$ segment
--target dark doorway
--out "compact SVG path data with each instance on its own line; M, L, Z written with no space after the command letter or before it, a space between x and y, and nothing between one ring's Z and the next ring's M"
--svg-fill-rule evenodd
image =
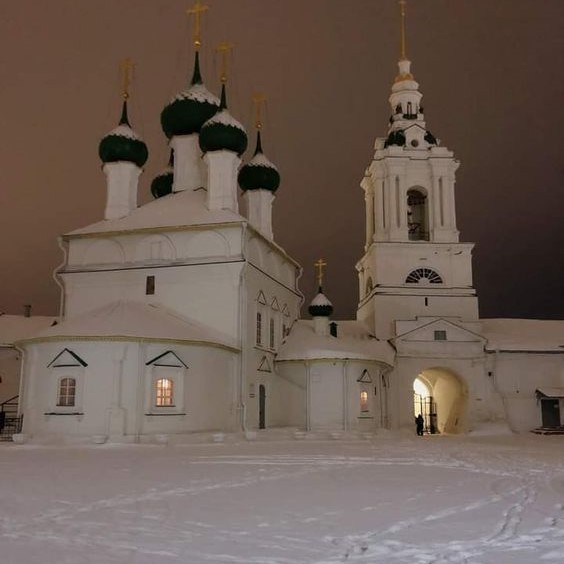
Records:
M259 387L259 429L265 429L266 425L265 426L266 397L266 393L265 386L261 384Z
M424 432L428 434L433 434L437 433L437 419L436 404L431 396L427 396L425 397L414 392L414 397L415 415L422 414L424 421Z
M541 399L542 423L542 427L560 427L560 413L559 400L551 398Z

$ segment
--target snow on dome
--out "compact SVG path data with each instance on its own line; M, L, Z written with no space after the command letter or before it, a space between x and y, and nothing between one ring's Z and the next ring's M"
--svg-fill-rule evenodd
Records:
M129 125L124 124L120 124L115 128L108 133L107 136L119 136L138 141L142 141L142 138L135 132L133 130Z
M219 106L220 100L206 88L204 84L193 84L190 88L177 94L171 99L170 104L174 103L175 101L188 100L193 100L199 102L206 102L213 105Z
M331 306L333 305L323 292L319 292L313 299L310 305L315 306Z
M273 170L278 170L276 166L261 152L254 155L252 159L245 166L260 166L275 169Z
M205 123L203 127L206 127L213 124L218 124L230 126L245 131L245 129L242 124L235 119L229 112L227 109L223 109L216 114Z

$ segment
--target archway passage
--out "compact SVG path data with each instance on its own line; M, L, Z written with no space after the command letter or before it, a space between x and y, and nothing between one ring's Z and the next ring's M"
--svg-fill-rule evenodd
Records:
M451 370L437 367L423 370L414 381L414 415L422 414L425 420L425 431L429 433L442 433L455 434L465 432L466 428L467 390L466 386L461 378Z
M436 406L432 394L432 390L427 383L418 377L414 381L413 385L414 397L414 417L423 416L424 424L423 432L427 434L434 434L438 432L437 427Z

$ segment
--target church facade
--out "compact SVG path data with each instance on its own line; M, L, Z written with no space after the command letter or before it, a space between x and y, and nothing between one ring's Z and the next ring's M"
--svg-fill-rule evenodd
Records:
M132 441L159 435L288 427L304 431L377 433L380 429L414 428L414 416L422 413L428 433L465 433L484 421L507 421L513 431L562 427L564 414L564 322L480 319L472 275L472 244L459 241L455 209L455 174L459 164L453 153L439 143L426 125L419 87L403 52L390 97L391 116L387 136L376 140L374 156L361 182L366 204L366 244L358 262L359 302L356 320L331 322L333 306L321 287L309 306L311 321L299 318L304 299L299 289L300 265L275 242L272 227L273 202L281 177L262 149L260 114L257 118L255 155L244 165L241 159L248 142L244 128L228 111L225 72L220 99L206 89L199 71L199 37L191 85L172 99L160 116L172 152L169 166L152 182L153 202L137 206L138 179L147 158L147 147L129 124L126 89L120 124L102 140L99 151L107 181L107 203L102 221L63 235L64 265L55 272L63 288L59 322L16 344L25 353L19 395L24 434L34 438L53 437ZM238 186L244 191L245 214L239 211Z

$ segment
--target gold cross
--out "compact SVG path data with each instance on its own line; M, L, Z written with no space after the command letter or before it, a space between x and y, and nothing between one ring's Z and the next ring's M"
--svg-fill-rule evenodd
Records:
M226 42L221 42L215 50L221 55L221 82L224 83L227 81L227 59L229 54L232 50L234 48L234 44Z
M257 92L253 95L252 100L255 106L255 126L258 130L262 128L262 122L261 118L263 105L264 106L267 100L266 96L262 93Z
M405 30L406 8L406 0L399 0L401 20L401 24L400 47L401 51L400 55L402 60L406 60L406 35Z
M127 100L130 94L129 89L131 85L133 74L134 66L135 66L131 58L127 57L120 63L120 67L122 75L122 83L123 89L122 94L124 99Z
M322 287L324 272L323 273L324 267L328 265L327 264L322 257L316 262L314 264L315 267L318 271L317 275L318 287Z
M194 6L185 12L190 16L194 16L194 44L197 50L201 47L201 20L202 14L210 8L206 5L202 5L201 0L196 0Z

